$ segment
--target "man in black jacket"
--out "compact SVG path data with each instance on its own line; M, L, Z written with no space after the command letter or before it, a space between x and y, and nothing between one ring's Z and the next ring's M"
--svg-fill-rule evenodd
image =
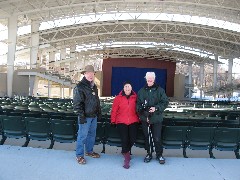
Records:
M100 120L101 116L100 100L99 100L97 87L94 82L95 74L94 67L91 65L87 65L81 73L85 75L80 82L75 86L73 94L73 107L78 116L78 127L79 125L76 147L76 159L79 164L86 164L86 161L84 157L84 151L86 151L85 155L95 158L99 158L100 156L99 154L93 151L93 147L95 143L97 123L97 120ZM85 149L84 147L85 144Z

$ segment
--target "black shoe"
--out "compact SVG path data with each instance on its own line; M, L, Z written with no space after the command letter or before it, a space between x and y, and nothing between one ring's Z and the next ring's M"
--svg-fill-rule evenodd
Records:
M151 154L147 154L145 158L144 157L144 162L147 163L151 161L152 157L152 155Z
M159 156L158 158L157 156L157 160L158 160L160 164L165 164L165 158L163 156Z

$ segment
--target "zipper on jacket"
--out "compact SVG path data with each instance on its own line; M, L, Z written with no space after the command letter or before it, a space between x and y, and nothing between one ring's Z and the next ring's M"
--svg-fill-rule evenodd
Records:
M128 100L128 125L129 123L129 99L132 97L129 97Z

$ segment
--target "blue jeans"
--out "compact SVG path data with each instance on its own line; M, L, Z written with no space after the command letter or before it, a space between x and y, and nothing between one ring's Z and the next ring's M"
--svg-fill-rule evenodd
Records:
M93 118L86 118L86 120L87 122L83 124L80 124L78 120L78 124L79 126L78 133L76 147L76 157L83 157L84 155L84 146L85 144L85 149L87 153L89 153L93 152L93 147L95 143L96 134L97 124L97 117Z

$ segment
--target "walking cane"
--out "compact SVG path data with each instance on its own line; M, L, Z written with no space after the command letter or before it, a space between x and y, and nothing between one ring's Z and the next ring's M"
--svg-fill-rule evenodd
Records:
M154 151L154 143L152 133L150 126L149 120L147 116L147 122L149 123L148 126L148 135L149 139L150 151L151 155Z

